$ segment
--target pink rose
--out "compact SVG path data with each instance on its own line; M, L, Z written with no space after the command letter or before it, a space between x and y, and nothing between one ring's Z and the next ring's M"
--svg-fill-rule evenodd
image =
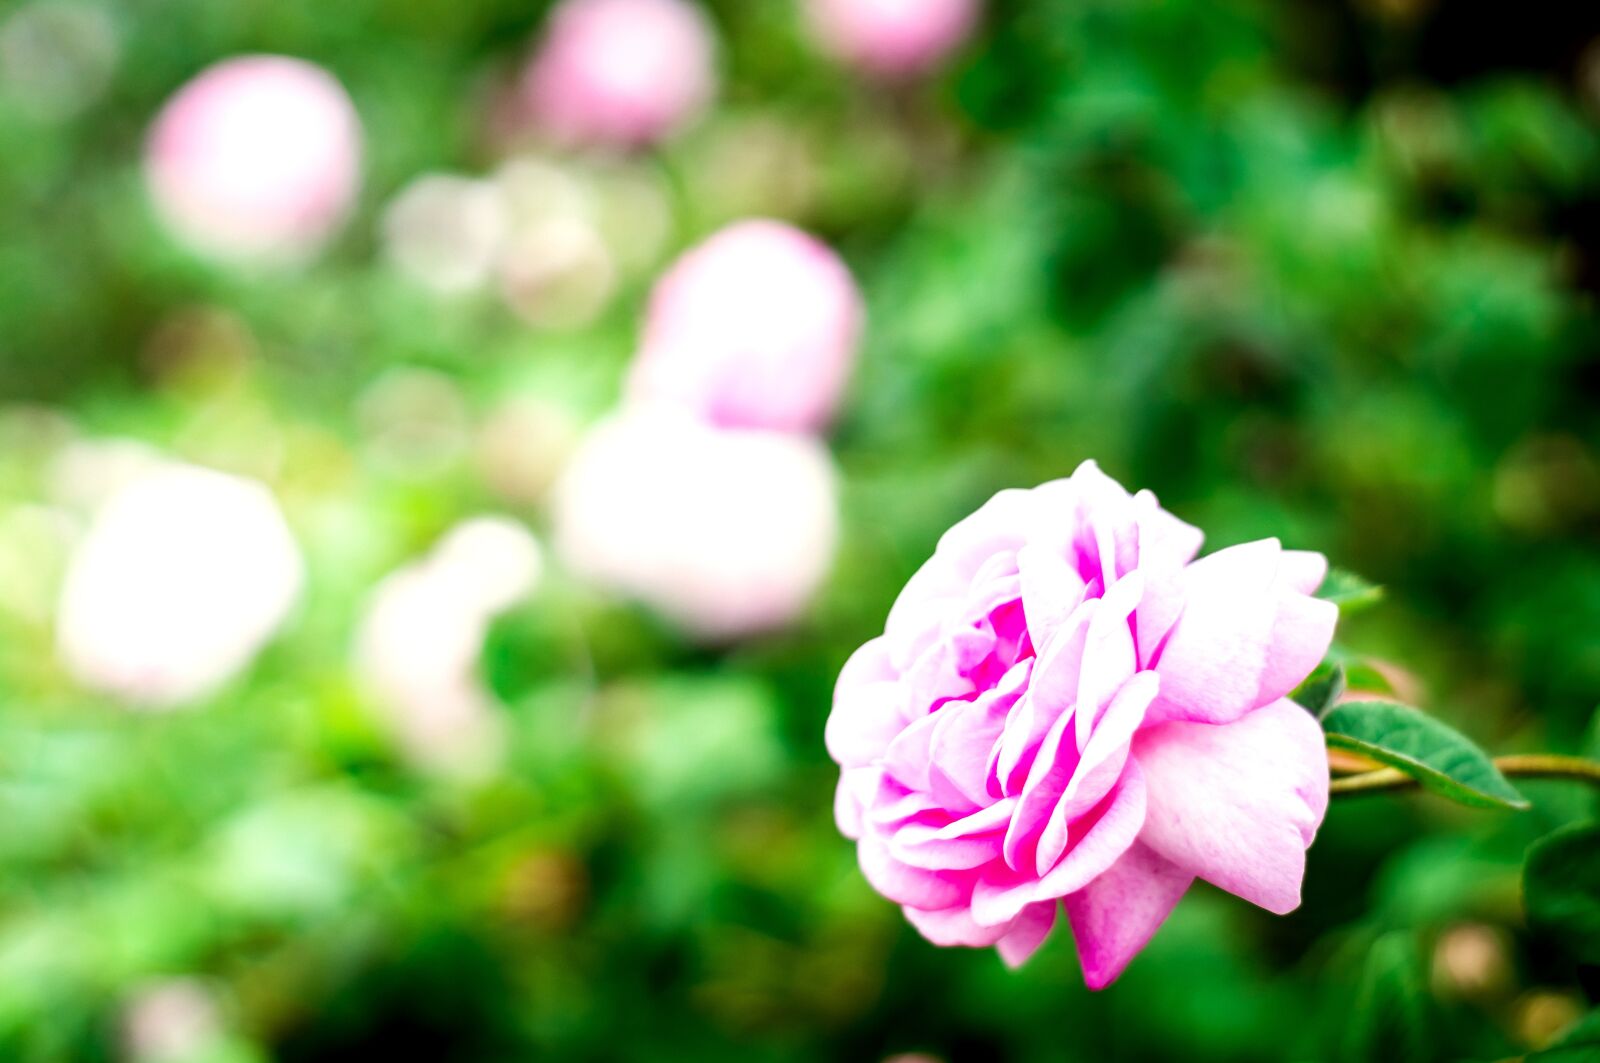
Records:
M895 602L883 634L858 650L842 670L827 731L827 748L843 769L835 811L869 881L937 945L996 946L1008 964L1019 965L1043 942L1064 899L1086 980L1095 989L1109 984L1162 923L1196 876L1280 915L1298 907L1306 850L1325 812L1330 777L1317 721L1285 697L1321 660L1333 636L1336 606L1309 596L1326 574L1322 555L1285 550L1273 539L1233 546L1193 562L1202 534L1163 510L1148 490L1132 496L1088 461L1069 479L1001 493L947 533Z
M158 212L180 238L203 253L234 259L279 259L300 257L316 249L346 216L356 196L360 174L360 126L354 107L340 84L325 70L300 60L275 56L246 56L217 63L189 82L164 106L149 135L145 164L147 182Z
M809 0L807 11L814 31L827 52L875 75L893 78L910 76L922 72L937 63L968 37L978 16L979 0Z
M548 133L563 142L635 147L655 142L689 123L703 110L715 91L713 28L699 7L683 0L565 0L551 14L548 29L524 77L521 91L535 121Z
M860 294L847 267L827 246L793 227L775 221L751 220L728 226L682 256L654 287L641 348L629 379L630 398L671 403L719 426L790 431L819 430L831 418L855 360L863 316Z

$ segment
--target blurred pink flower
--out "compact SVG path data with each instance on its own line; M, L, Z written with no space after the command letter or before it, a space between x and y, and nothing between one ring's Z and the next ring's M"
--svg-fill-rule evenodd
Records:
M937 945L997 946L1006 963L1019 965L1044 941L1063 899L1089 986L1108 985L1156 931L1196 876L1281 915L1298 906L1307 849L1327 807L1329 779L1322 735L1313 717L1285 697L1321 660L1331 641L1337 608L1309 596L1326 572L1322 555L1284 550L1272 539L1231 547L1193 562L1202 533L1164 511L1148 491L1131 496L1090 461L1068 479L1000 494L948 532L893 605L884 634L857 650L841 672L826 736L830 754L843 767L836 809L840 829L855 839L866 878Z
M304 577L300 552L273 496L258 482L194 466L164 463L122 487L103 504L69 565L57 621L59 650L69 669L81 682L140 706L168 706L208 694L245 666L278 628L298 597Z
M671 409L635 408L597 426L583 442L555 490L555 549L567 564L582 575L652 605L701 638L719 641L781 626L803 608L831 565L837 529L834 472L826 451L809 437L756 431L718 429Z
M860 294L846 266L828 247L797 229L775 221L749 220L727 227L682 256L657 284L652 296L642 344L629 380L630 398L671 402L717 425L789 431L821 429L832 416L855 360L863 317Z
M161 111L148 137L145 176L158 211L179 237L203 253L238 259L294 259L315 250L347 215L358 189L361 153L359 119L345 91L329 73L302 60L273 56L249 56L226 60L207 69L177 92Z
M522 93L534 119L547 134L567 143L636 147L658 141L697 118L715 92L714 39L710 22L698 7L684 0L563 0L551 14L548 28L523 78Z
M814 31L825 48L835 56L878 76L893 78L915 75L936 64L967 38L976 22L980 0L808 0L807 11Z

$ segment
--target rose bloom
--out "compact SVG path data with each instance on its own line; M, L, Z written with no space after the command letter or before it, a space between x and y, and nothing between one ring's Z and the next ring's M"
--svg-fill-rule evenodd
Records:
M713 29L701 9L685 0L564 0L551 14L548 28L522 80L521 95L539 128L563 142L632 148L653 143L685 126L701 113L715 92Z
M1005 490L946 533L891 609L884 634L859 649L842 669L825 737L842 770L835 811L869 881L936 945L996 946L1008 964L1021 964L1046 939L1063 899L1087 982L1094 989L1108 985L1147 942L1197 876L1280 915L1298 907L1305 857L1328 801L1329 776L1321 729L1311 715L1285 697L1320 662L1332 639L1337 607L1309 596L1326 573L1321 555L1284 550L1272 539L1233 546L1194 562L1202 534L1163 510L1148 490L1132 496L1089 462L1070 477L1031 490Z
M227 259L295 259L315 250L347 215L358 189L361 153L359 119L343 87L327 71L298 59L263 55L234 58L215 64L184 86L162 109L149 135L145 163L146 180L159 214L182 240L204 253Z
M554 492L556 551L574 571L600 584L648 603L701 639L720 641L781 627L805 606L831 565L837 530L834 472L826 450L809 437L755 431L718 429L671 409L634 408L599 425L584 439Z
M812 28L826 50L839 58L876 75L893 79L923 72L944 58L968 37L978 16L979 0L808 0L807 11Z
M864 316L861 298L849 270L827 246L793 227L775 221L751 220L731 225L683 255L658 283L652 293L643 340L629 379L629 397L673 403L717 425L790 431L816 430L826 425L834 412L855 360Z
M304 582L301 554L275 500L263 484L196 466L167 463L123 486L104 503L69 564L57 620L58 649L69 670L84 684L140 706L164 707L210 694L246 665L285 619Z

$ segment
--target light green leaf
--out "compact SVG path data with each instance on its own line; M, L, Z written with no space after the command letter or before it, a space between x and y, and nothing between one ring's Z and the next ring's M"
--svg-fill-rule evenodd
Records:
M1530 924L1550 932L1581 959L1591 962L1600 961L1600 824L1587 823L1562 829L1542 839L1531 847L1524 873L1524 897Z
M1292 700L1319 717L1331 710L1346 690L1347 681L1344 665L1335 663L1330 666L1320 667L1309 676L1291 695Z
M1341 614L1352 613L1369 607L1382 600L1384 589L1342 569L1330 568L1322 584L1316 592L1316 597L1333 602L1339 607Z
M1410 775L1426 789L1473 807L1525 809L1529 804L1498 770L1488 755L1470 740L1438 720L1410 706L1384 701L1355 701L1337 705L1322 718L1328 746L1356 752Z

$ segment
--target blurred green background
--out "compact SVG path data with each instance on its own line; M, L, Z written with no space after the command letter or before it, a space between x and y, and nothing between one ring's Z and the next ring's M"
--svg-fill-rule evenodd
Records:
M1465 811L1419 796L1336 803L1312 852L1304 907L1283 919L1199 887L1115 987L1087 994L1064 933L1018 974L987 952L933 949L864 883L830 813L836 772L821 744L833 678L946 528L996 490L1066 475L1087 456L1207 531L1210 548L1273 534L1387 586L1386 601L1341 626L1340 647L1411 672L1422 704L1496 751L1585 748L1600 687L1600 15L1594 4L1449 0L991 0L977 36L933 78L888 91L816 55L789 0L716 0L723 89L708 117L657 152L599 162L544 153L538 163L601 204L615 283L571 278L578 312L518 315L493 292L445 299L418 290L382 253L383 206L421 173L491 174L511 157L486 116L542 21L538 0L74 0L112 43L0 69L0 1058L26 1063L134 1058L129 1018L141 1004L185 1028L183 1061L745 1059L1241 1060L1371 1058L1389 1011L1409 1020L1390 1058L1504 1059L1538 1048L1581 1011L1600 977L1522 923L1517 873L1527 843L1593 806L1569 785L1528 783L1536 810L1517 816ZM552 559L537 594L494 623L481 664L506 725L504 765L471 781L417 769L398 751L351 672L352 637L368 591L466 515L499 511L548 527L543 485L582 426L615 405L650 282L678 251L730 220L756 214L788 218L839 248L868 298L868 338L830 444L842 474L842 542L830 579L808 612L782 633L700 648L649 612L586 588ZM135 713L77 686L55 660L53 608L72 539L58 480L64 452L103 439L135 440L272 485L307 556L308 588L287 626L247 671L203 703L170 714ZM368 155L359 212L328 252L302 270L249 271L210 266L173 243L150 212L139 171L142 137L163 99L210 62L256 50L305 57L335 72L361 112ZM37 105L64 85L86 98L69 109ZM40 5L2 0L0 28Z

